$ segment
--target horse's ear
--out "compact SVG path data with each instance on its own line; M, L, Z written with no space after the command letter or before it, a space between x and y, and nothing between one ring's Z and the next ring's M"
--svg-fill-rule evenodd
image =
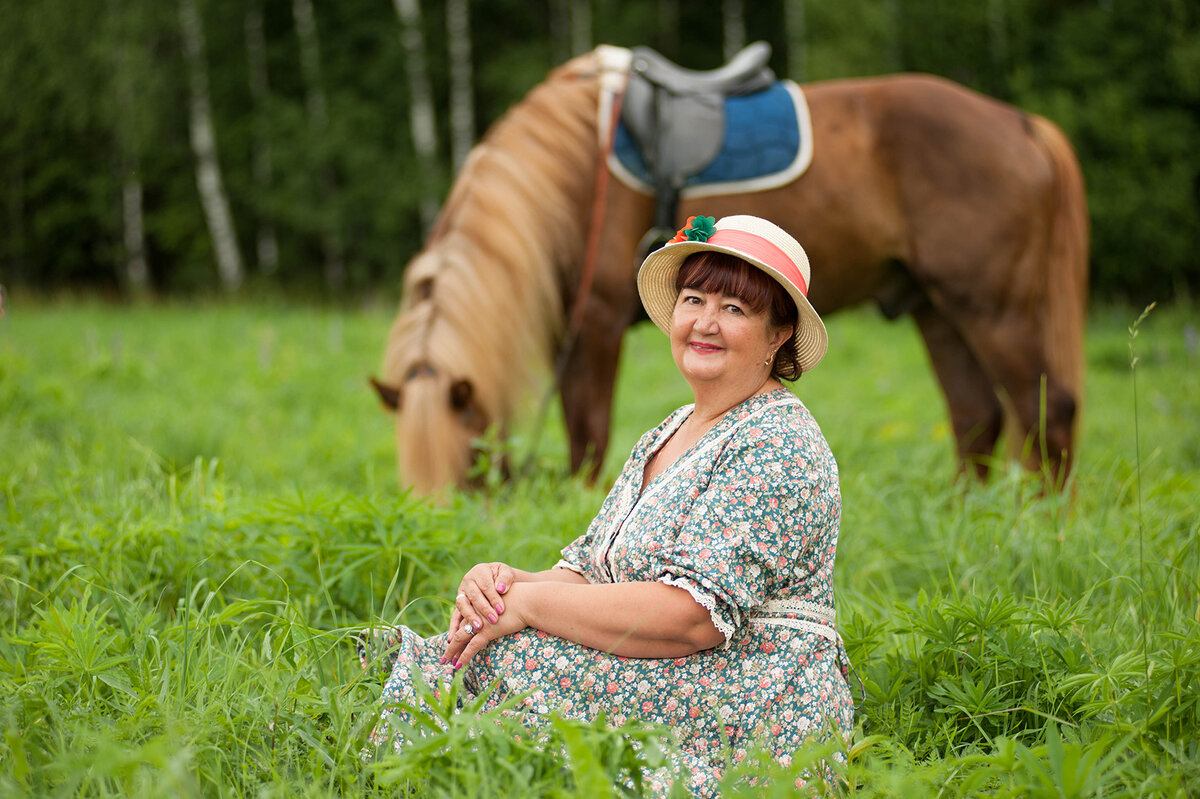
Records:
M393 411L398 410L401 404L402 397L402 393L400 388L383 383L374 377L370 377L369 382L378 394L382 402L388 409Z
M452 408L456 411L461 412L465 410L469 407L473 394L473 388L470 382L466 380L458 380L451 385L449 391L449 398Z

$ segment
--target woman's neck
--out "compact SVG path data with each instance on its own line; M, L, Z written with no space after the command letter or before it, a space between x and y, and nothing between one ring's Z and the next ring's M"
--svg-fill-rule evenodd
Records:
M692 424L707 429L715 425L718 420L731 410L757 394L767 393L783 387L776 379L768 377L764 382L749 390L745 387L692 386L695 400L693 411L691 415Z

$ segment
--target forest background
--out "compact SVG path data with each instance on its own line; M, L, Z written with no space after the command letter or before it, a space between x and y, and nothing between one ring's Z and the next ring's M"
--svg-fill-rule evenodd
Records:
M912 70L937 73L1055 120L1076 146L1085 173L1093 228L1093 295L1139 302L1191 295L1200 282L1200 6L1189 0L862 0L681 3L677 0L392 0L92 0L0 1L0 283L41 291L88 289L117 295L190 293L245 287L351 296L395 289L470 143L556 64L599 43L652 46L691 68L712 68L747 42L764 39L773 44L775 72L803 81Z

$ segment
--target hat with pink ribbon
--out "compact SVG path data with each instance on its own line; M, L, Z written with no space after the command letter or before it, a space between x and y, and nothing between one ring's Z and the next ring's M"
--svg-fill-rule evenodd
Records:
M827 334L821 319L807 299L811 274L808 258L800 244L780 227L764 219L747 215L732 215L714 222L712 217L693 216L670 242L650 254L641 265L637 278L639 294L650 319L669 335L672 315L677 296L675 281L678 270L688 256L701 251L716 251L733 255L762 270L778 282L795 302L798 312L798 323L794 337L799 365L804 372L819 364L827 349Z

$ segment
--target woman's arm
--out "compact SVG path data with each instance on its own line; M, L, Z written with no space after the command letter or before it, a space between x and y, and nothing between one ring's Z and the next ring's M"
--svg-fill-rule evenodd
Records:
M722 644L725 639L713 624L709 613L685 590L657 582L639 582L606 584L544 582L517 582L506 595L508 610L498 621L472 634L461 628L449 638L444 658L460 668L489 642L529 626L589 647L628 657L647 658L681 657Z

